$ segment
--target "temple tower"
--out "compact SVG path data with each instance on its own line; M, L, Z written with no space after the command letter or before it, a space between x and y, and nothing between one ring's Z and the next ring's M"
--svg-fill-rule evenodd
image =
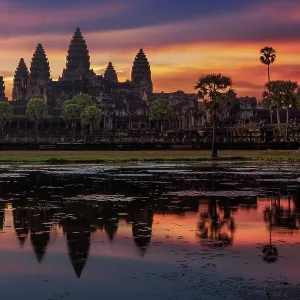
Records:
M90 58L89 53L86 42L80 30L80 28L76 28L76 30L71 40L67 54L67 58L66 67L63 71L61 80L68 80L72 81L77 80L81 80L89 74L90 68Z
M51 82L50 73L50 69L49 62L43 47L41 44L38 44L34 53L32 59L31 63L27 89L27 99L36 98L34 97L42 98L47 100L48 91L49 87L49 83Z
M29 72L27 67L23 58L21 58L19 63L15 72L13 84L12 99L15 100L25 100L27 96L27 83L28 85Z
M151 77L151 70L150 65L146 56L142 48L140 50L137 54L134 60L132 68L131 78L133 89L134 92L139 95L140 98L146 100L150 97L153 92L153 85Z
M5 88L3 76L0 76L0 101L7 101L7 99L5 95Z
M104 75L104 79L111 82L116 83L118 82L118 77L116 72L111 62L110 61L105 71Z

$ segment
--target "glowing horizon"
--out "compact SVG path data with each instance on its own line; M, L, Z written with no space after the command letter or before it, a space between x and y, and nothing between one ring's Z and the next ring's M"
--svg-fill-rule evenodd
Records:
M287 0L282 11L282 4L265 0L261 7L259 0L247 1L243 4L238 4L233 0L229 0L226 6L218 2L220 7L214 8L210 3L200 4L196 0L192 0L194 7L185 6L178 0L162 4L157 1L144 0L140 2L129 0L125 3L116 0L104 1L87 0L85 5L76 0L72 1L73 5L69 7L67 2L61 5L44 1L32 0L29 6L18 0L9 1L1 0L0 23L7 30L0 33L0 76L4 76L7 97L11 99L14 72L21 57L25 59L28 69L36 44L42 42L50 63L52 77L55 81L61 74L66 62L66 53L75 28L79 25L87 42L91 58L91 66L98 75L102 74L110 60L114 65L120 81L129 80L133 60L139 49L143 47L151 65L154 92L173 92L180 90L190 93L194 92L194 86L199 76L204 73L219 72L231 76L237 95L261 98L263 87L267 79L267 69L259 62L259 50L268 44L277 50L277 60L271 67L271 78L300 81L300 56L298 52L300 41L296 36L300 28L300 20L296 13L300 10L300 5L291 0ZM196 14L197 6L205 5L204 12ZM53 19L58 20L54 24Z

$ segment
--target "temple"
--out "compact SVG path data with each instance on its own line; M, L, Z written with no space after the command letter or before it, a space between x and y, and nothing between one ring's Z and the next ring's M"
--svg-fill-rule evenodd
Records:
M206 124L205 114L199 107L197 94L187 94L181 91L170 93L154 93L150 63L142 47L133 58L130 80L121 81L112 62L108 62L107 66L103 74L97 74L91 67L91 58L87 43L80 29L76 28L67 50L66 63L59 78L55 81L51 76L51 71L46 49L39 42L34 52L28 69L25 60L21 58L15 71L13 82L12 98L10 102L13 107L13 117L10 121L5 123L4 133L7 138L11 137L16 140L35 136L35 128L33 122L26 117L26 107L29 100L33 98L41 98L47 100L47 116L39 125L46 138L56 136L73 136L62 116L62 108L64 101L72 99L76 94L84 93L91 96L95 105L101 109L101 117L94 130L94 136L103 136L105 132L116 137L116 130L124 134L129 131L139 131L145 133L147 137L152 139L154 135L148 130L158 130L158 123L151 120L149 111L152 102L156 99L162 99L171 103L173 114L172 118L163 124L164 128L168 130L198 130ZM257 102L255 98L244 98L236 99L237 112L227 116L229 125L243 123L255 122L262 117L259 115L262 111L257 109ZM8 101L5 92L4 78L0 76L0 101ZM84 126L78 122L76 135L84 135ZM269 116L268 111L263 111L263 119ZM206 132L202 133L204 140Z

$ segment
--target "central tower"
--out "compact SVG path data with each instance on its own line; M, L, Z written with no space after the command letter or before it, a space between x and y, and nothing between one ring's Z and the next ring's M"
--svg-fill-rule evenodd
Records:
M90 68L90 58L89 53L86 42L80 30L80 28L76 28L68 49L66 67L63 71L61 80L68 80L72 81L77 80L81 80L88 75Z

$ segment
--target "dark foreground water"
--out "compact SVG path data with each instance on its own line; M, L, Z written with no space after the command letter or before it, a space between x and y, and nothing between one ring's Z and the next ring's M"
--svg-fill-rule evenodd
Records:
M141 164L137 166L113 167L94 165L58 167L54 166L1 166L0 171L0 277L1 299L15 300L24 299L37 300L80 299L200 299L204 300L227 299L300 299L300 237L299 232L300 184L297 180L300 175L300 166L286 164L260 165L224 163L219 165L203 164ZM263 247L270 244L277 248L278 255L273 255L268 262L262 252Z

